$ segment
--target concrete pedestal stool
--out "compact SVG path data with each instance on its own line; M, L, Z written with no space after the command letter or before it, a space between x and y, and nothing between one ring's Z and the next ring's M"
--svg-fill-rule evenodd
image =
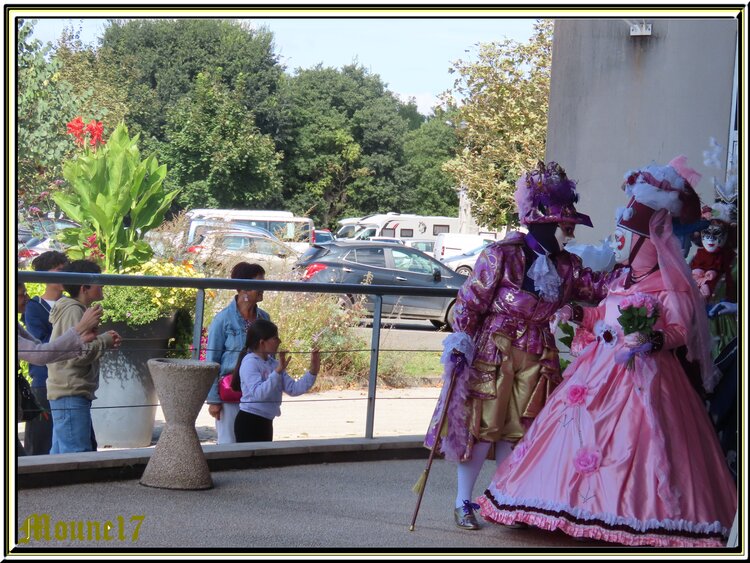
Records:
M156 358L148 361L148 366L166 419L166 423L140 481L141 485L170 489L196 490L213 488L213 484L208 466L195 427L195 422L212 384L218 374L220 367L218 363L193 360Z

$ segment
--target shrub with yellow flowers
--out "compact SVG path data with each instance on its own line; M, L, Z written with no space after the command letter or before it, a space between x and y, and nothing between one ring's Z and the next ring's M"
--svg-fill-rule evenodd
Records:
M193 311L197 292L196 288L166 287L116 286L107 286L104 290L104 300L102 304L104 311L103 322L125 322L131 326L140 326L161 318L168 317L181 309ZM173 277L203 278L202 274L195 271L190 262L172 262L152 259L141 264L125 268L118 273L130 275Z

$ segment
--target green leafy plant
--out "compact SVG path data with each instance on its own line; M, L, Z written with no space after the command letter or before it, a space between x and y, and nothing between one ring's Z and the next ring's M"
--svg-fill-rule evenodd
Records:
M104 145L102 122L91 121L87 126L80 117L68 123L68 131L84 151L63 165L63 175L68 184L68 191L55 193L51 196L63 212L82 227L63 230L59 240L69 245L68 254L72 259L89 258L101 261L104 272L116 272L148 261L154 252L143 238L144 234L162 223L165 213L178 193L178 189L168 192L161 187L167 171L164 165L160 166L153 154L142 161L137 147L138 135L131 139L124 123L120 123Z
M125 322L131 326L145 325L160 318L168 317L179 309L194 310L197 290L193 288L167 287L114 286L108 286L104 292L105 298L102 303L104 314L102 320L106 322ZM123 269L120 273L129 275L203 278L201 274L195 271L189 262L179 263L150 260L145 263Z
M565 335L557 339L560 343L568 347L569 351L572 347L572 342L574 338L575 333L575 329L572 325L568 323L563 322L558 325L559 330ZM562 358L560 360L561 372L564 372L565 370L572 361Z
M142 326L162 318L167 318L176 315L176 332L174 341L170 345L169 356L190 357L197 289L193 288L169 287L107 286L104 291L104 299L102 303L104 314L102 320L106 322L123 322L132 327ZM202 274L196 271L189 261L180 262L153 259L144 263L123 269L122 274L144 276L202 278ZM206 305L209 310L216 293L208 289L206 293Z

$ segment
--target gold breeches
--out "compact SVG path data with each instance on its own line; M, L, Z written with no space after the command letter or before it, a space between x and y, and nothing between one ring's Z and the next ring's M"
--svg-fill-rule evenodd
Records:
M526 430L523 419L532 419L537 415L556 386L546 377L542 375L542 360L557 360L557 350L545 348L542 354L531 354L511 346L511 340L500 334L496 334L493 338L498 348L502 353L502 364L495 366L475 362L474 368L479 372L480 378L471 388L469 427L470 432L475 439L494 443L499 440L516 442L522 438Z

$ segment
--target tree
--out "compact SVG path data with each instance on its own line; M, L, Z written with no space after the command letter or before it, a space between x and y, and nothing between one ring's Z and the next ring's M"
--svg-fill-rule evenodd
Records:
M19 213L37 214L54 208L49 194L59 190L62 182L62 161L73 152L73 147L65 135L66 123L77 115L88 94L84 92L76 94L71 84L61 77L61 60L51 55L52 45L43 46L39 40L31 39L34 21L20 20L18 32L17 53L17 155L17 192L19 199Z
M347 65L340 70L319 65L311 69L298 69L296 74L284 83L282 100L290 112L290 134L283 146L284 156L285 198L298 213L310 212L318 224L330 225L340 214L362 214L370 212L400 210L404 187L397 174L403 163L403 139L409 127L409 121L401 115L403 105L385 86L380 78L358 65Z
M72 86L74 94L83 99L79 109L81 114L95 116L103 122L105 130L113 131L118 124L124 120L129 110L129 102L127 95L129 87L125 85L125 78L114 65L107 64L107 57L103 55L108 49L97 49L81 44L79 31L72 28L66 28L56 43L55 55L61 64L59 76Z
M408 187L403 211L425 215L435 215L458 216L458 199L453 178L443 170L443 165L456 155L457 140L455 130L447 124L448 115L438 109L435 116L430 118L418 129L408 133L404 142L404 165L401 171L403 184Z
M183 188L178 202L185 207L239 208L248 207L272 209L281 204L280 179L277 167L282 155L276 153L273 141L268 135L263 135L255 124L254 114L245 107L240 98L239 88L231 89L209 74L199 73L196 79L194 90L178 100L174 108L168 111L165 129L164 159L171 171L166 186ZM236 82L243 83L245 78L241 73Z
M478 61L455 61L451 70L459 75L454 84L454 88L444 99L449 103L458 105L457 98L463 98L463 103L458 108L454 123L460 124L456 130L463 149L456 158L446 163L445 170L453 176L458 184L466 188L472 204L472 211L478 223L497 228L513 222L515 207L513 195L515 182L522 172L531 168L543 157L545 152L553 24L552 20L538 20L534 27L534 34L528 43L524 44L511 40L479 45Z
M130 108L128 120L136 131L142 131L145 137L164 142L167 111L176 105L182 97L191 91L199 72L209 72L217 80L226 86L237 90L239 102L254 114L256 122L262 133L274 135L279 131L278 115L279 110L275 95L283 70L273 49L273 35L265 30L254 30L236 21L216 19L197 19L181 18L172 20L111 20L101 40L102 58L124 76Z

